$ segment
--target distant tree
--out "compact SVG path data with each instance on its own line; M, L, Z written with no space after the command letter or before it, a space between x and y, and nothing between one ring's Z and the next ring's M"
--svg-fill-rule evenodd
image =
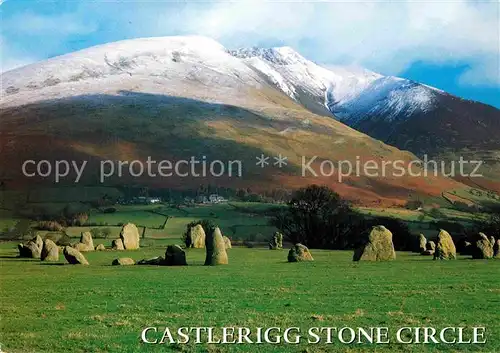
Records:
M282 232L287 239L294 243L301 243L314 248L343 249L352 245L352 240L351 236L358 233L361 217L353 211L347 202L341 199L339 195L327 187L323 186L312 185L296 191L288 203L288 207L275 215L270 223L276 227Z

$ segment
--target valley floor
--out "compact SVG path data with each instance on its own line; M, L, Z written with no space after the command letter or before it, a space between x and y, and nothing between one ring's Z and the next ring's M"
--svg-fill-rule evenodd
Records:
M377 263L352 263L352 252L311 250L316 261L309 263L286 263L287 250L273 251L262 248L247 249L238 247L229 250L229 266L203 267L204 250L192 249L187 252L188 267L132 266L122 267L109 266L115 257L129 257L138 260L164 254L166 241L151 243L139 250L119 253L110 251L86 253L90 266L72 266L66 264L62 255L59 263L49 264L35 260L18 258L15 242L0 243L1 293L1 338L2 350L10 353L121 352L373 352L480 352L500 352L500 323L498 309L500 305L500 260L471 260L461 257L455 261L435 262L432 258L398 251L397 261ZM462 327L485 326L487 343L483 345L406 345L393 343L379 346L330 344L306 345L274 345L270 344L238 345L177 344L151 345L140 343L141 331L148 326L176 329L180 326L298 327L305 333L311 327L360 327L387 326L392 333L402 326L430 326L438 329L450 326Z

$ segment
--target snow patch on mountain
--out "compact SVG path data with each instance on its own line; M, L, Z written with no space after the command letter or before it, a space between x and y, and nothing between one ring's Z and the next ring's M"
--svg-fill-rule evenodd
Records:
M333 114L339 118L348 122L355 122L371 115L383 116L386 120L404 119L419 111L427 111L432 109L435 99L435 95L439 90L404 79L396 77L388 77L362 68L354 67L330 66L326 68L306 59L289 47L267 48L245 48L229 51L230 54L243 60L257 71L266 76L281 90L293 99L300 102L302 97L297 93L299 90L317 98L317 104L322 104Z
M6 72L1 75L3 92L2 102L18 103L44 99L53 99L67 96L100 93L111 94L118 91L137 87L140 91L157 90L160 85L169 85L163 89L165 93L175 93L187 89L186 85L196 86L196 90L207 92L206 97L213 96L225 89L234 90L234 97L223 97L228 101L241 99L241 88L250 87L258 88L270 84L297 102L315 111L328 112L350 124L374 114L388 120L409 118L415 112L432 110L436 94L443 93L433 88L396 77L387 77L365 69L349 66L335 66L323 67L305 58L290 47L262 48L247 48L228 50L215 40L200 36L175 36L126 40L93 47ZM185 92L189 96L193 92Z

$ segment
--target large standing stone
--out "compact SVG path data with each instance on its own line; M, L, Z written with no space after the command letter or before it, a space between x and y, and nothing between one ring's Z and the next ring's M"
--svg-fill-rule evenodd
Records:
M89 265L88 261L86 259L81 252L69 246L65 246L63 252L64 256L68 262L69 263L74 265L79 264L85 265Z
M422 234L421 234L418 236L419 248L418 252L422 253L423 252L426 250L427 241L426 237Z
M392 233L388 229L383 226L375 226L370 233L367 244L355 250L353 258L353 261L383 261L394 260L396 256L392 239Z
M270 242L269 243L269 249L271 250L275 250L282 249L283 247L283 235L279 232L275 232Z
M124 247L122 239L114 239L112 242L111 246L113 250L124 250Z
M227 249L231 249L232 247L231 241L227 236L223 236L223 238L226 250Z
M298 243L297 242L290 250L287 257L288 261L289 262L299 262L312 261L314 260L309 250L305 245Z
M206 243L206 256L205 265L212 265L228 264L228 258L224 241L222 234L219 228L217 227L207 236Z
M440 230L440 233L438 234L437 241L436 249L434 255L434 259L444 260L449 259L456 259L456 248L452 238L450 234L444 230Z
M112 263L113 266L124 266L135 265L135 261L133 259L129 258L116 258L118 259L114 259Z
M164 264L168 266L185 266L187 265L185 252L184 251L179 245L169 245L166 250Z
M53 241L49 239L45 239L43 243L43 245L41 253L41 260L44 261L58 261L59 259L59 248Z
M493 245L488 237L483 233L479 233L479 234L472 252L472 258L475 259L488 259L493 257L494 255Z
M81 234L80 243L86 244L89 249L91 249L88 251L94 250L94 245L92 236L91 232L82 232Z
M120 237L123 243L124 248L127 250L132 250L139 249L140 237L138 229L135 224L131 223L128 223L123 226L121 231L120 233Z

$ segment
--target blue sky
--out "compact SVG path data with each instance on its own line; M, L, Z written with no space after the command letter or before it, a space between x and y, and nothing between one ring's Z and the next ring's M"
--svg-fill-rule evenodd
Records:
M438 1L358 2L264 2L258 1L216 2L108 1L74 0L68 1L0 0L0 11L2 18L0 38L3 71L19 66L95 45L129 38L191 34L208 35L229 48L253 46L291 46L307 58L323 65L358 65L386 75L397 75L428 84L465 98L478 100L500 108L500 27L500 6L498 2L447 0Z

